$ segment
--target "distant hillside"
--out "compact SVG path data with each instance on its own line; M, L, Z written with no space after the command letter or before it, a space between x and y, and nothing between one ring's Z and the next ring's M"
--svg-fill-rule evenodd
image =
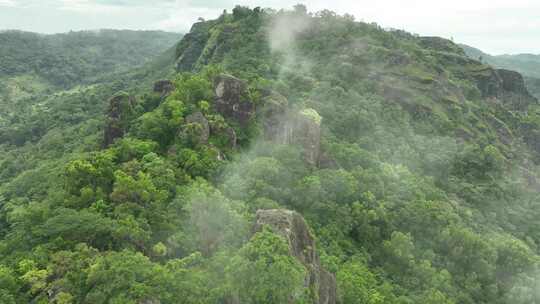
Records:
M0 56L2 64L0 66L0 79L11 78L16 84L21 78L26 82L30 79L41 84L36 89L48 84L57 87L67 88L82 82L91 82L106 73L115 72L139 66L147 62L175 44L181 38L181 34L155 31L103 30L98 31L91 31L71 32L63 34L45 35L19 31L8 31L0 32Z
M156 31L102 30L97 32L71 32L66 34L44 35L34 33L15 31L0 32L0 107L2 111L0 118L0 144L4 143L21 144L29 140L36 140L54 128L64 130L70 125L79 123L89 116L93 117L103 113L105 100L115 92L129 87L134 90L149 85L155 79L168 76L173 71L174 57L174 45L182 38L182 34ZM65 120L57 116L65 114Z
M461 44L461 46L469 57L479 60L499 68L514 70L522 74L524 77L528 88L531 93L538 98L540 98L540 55L529 54L503 55L493 56L473 47Z

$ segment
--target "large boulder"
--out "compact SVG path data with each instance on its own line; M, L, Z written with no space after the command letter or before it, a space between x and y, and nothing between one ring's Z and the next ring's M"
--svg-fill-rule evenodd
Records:
M107 110L107 116L106 125L104 131L103 147L107 147L113 143L118 138L122 138L128 127L129 121L132 115L135 104L135 98L125 93L119 93L111 98L109 101L109 106Z
M502 82L502 86L505 91L526 95L530 95L526 88L524 79L520 73L514 71L503 69L496 69L497 72Z
M209 123L205 116L200 112L194 112L186 117L185 120L186 124L181 132L181 136L187 137L196 144L204 144L208 143L209 138L210 134L210 128Z
M235 130L221 119L223 118L214 116L214 119L210 121L210 134L216 137L217 141L221 147L228 149L232 149L236 148L237 142L237 135Z
M276 92L272 92L262 100L264 105L261 110L261 114L265 140L271 141L280 144L286 144L290 143L292 136L292 126L287 107L288 105L288 100L283 96Z
M214 81L214 87L215 99L214 106L217 112L221 114L224 118L235 121L242 127L246 127L255 114L255 105L248 97L247 84L243 81L230 75L222 74L216 77Z
M489 100L493 100L501 102L506 105L512 110L517 111L526 111L529 105L537 102L536 98L531 95L527 89L522 75L517 72L503 69L494 69L486 65L483 69L478 69L470 72L470 75L475 82L483 97Z
M531 95L528 90L523 77L520 73L514 71L503 69L497 69L496 71L501 81L502 92L499 97L504 103L510 106L512 110L523 111L527 111L529 105L534 104L538 102L536 98Z
M154 83L153 91L156 93L160 94L162 98L168 96L175 88L175 86L173 82L169 80L160 80Z
M295 119L293 129L293 142L302 146L304 158L306 162L312 165L318 165L320 153L321 127L321 116L313 109L308 108L298 112Z
M303 217L298 213L293 211L281 209L271 209L269 210L258 210L256 214L256 221L253 229L254 233L262 230L264 226L268 227L275 233L283 237L288 242L290 254L300 261L308 271L305 280L305 287L315 292L313 299L313 303L322 304L336 304L336 283L335 276L326 270L321 266L316 246L315 239Z
M318 165L321 153L320 149L321 133L321 117L314 109L308 108L298 111L288 110L288 100L278 93L272 92L263 98L263 106L260 112L264 133L264 139L279 144L287 144L298 145L303 148L303 155L306 162L312 165Z
M502 80L497 72L492 68L486 65L485 67L471 71L470 75L476 84L481 93L483 98L496 97L500 96L503 91L502 84Z

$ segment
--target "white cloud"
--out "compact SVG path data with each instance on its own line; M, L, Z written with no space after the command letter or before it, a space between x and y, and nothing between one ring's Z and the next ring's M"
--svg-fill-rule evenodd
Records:
M223 10L223 9L207 7L195 6L189 4L188 1L177 0L177 1L169 5L166 11L166 16L161 20L157 21L151 25L154 28L171 31L187 32L195 21L196 22L199 17L206 19L211 19L217 17Z
M9 7L13 7L17 6L17 3L13 0L0 0L0 6Z
M0 0L0 29L13 28L42 32L53 32L100 27L108 28L159 29L187 32L199 16L208 19L216 18L225 9L231 10L236 4L257 7L289 8L302 1L312 11L330 9L342 14L347 13L355 15L358 20L378 23L382 26L402 29L422 35L435 35L448 38L453 37L455 41L467 43L492 53L514 53L525 52L540 53L540 19L538 15L540 8L540 0L455 0L449 1L433 0L309 0L138 0Z

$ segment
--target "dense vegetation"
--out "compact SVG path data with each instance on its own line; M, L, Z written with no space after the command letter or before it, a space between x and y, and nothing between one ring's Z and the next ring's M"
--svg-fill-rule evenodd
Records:
M302 285L306 270L289 252L285 240L266 228L250 235L256 209L284 208L296 210L306 218L316 236L322 265L336 275L340 303L538 303L540 226L536 223L540 212L537 139L540 134L540 109L537 102L492 83L492 67L466 57L461 47L443 39L418 37L402 31L391 31L327 11L309 15L302 5L291 11L274 11L239 7L215 20L197 23L176 49L178 73L174 75L175 90L167 97L150 90L150 82L170 75L175 56L170 52L138 69L111 77L103 83L60 93L21 108L12 121L0 126L0 303L227 303L231 298L241 303L311 303L314 295ZM263 141L261 116L243 126L215 111L214 78L223 71L248 81L248 99L261 109L269 92L285 96L291 109L308 108L307 114L322 124L321 150L327 161L314 165L306 162L300 146ZM211 132L207 143L199 141L200 131L188 118L195 113L202 113L216 130L234 129L239 145L233 146L224 132ZM121 111L116 122L126 132L111 145L101 150L107 117L112 111ZM119 107L107 102L114 94ZM492 87L503 88L494 95Z
M108 97L127 86L134 87L135 83L148 85L150 81L144 82L145 77L153 81L152 77L163 77L163 66L170 65L174 45L181 35L172 33L102 30L98 32L71 32L67 34L44 35L15 31L0 32L0 56L2 63L0 70L0 106L2 110L0 117L0 142L20 145L28 141L36 141L56 126L60 130L91 118L99 118Z
M148 61L170 47L181 38L180 34L154 31L103 30L94 31L71 32L64 34L46 35L17 31L6 31L0 32L0 55L2 62L0 69L0 77L4 79L14 77L23 77L18 81L25 83L31 78L58 87L68 88L76 84L86 83L94 81L102 75L106 73L116 72L132 68Z

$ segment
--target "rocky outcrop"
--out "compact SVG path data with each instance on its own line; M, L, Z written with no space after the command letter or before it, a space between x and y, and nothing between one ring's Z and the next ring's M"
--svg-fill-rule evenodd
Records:
M286 144L290 142L292 137L292 126L287 108L288 104L288 100L280 94L275 92L272 92L263 99L263 105L261 112L262 121L265 139L280 144Z
M439 37L426 36L424 37L420 37L420 45L425 48L430 49L441 52L454 53L460 55L465 56L465 52L461 47L450 40Z
M255 105L248 97L247 84L243 81L230 75L222 74L215 78L214 83L214 87L215 99L214 104L215 110L227 119L235 121L242 127L246 127L255 114Z
M233 149L236 148L237 142L237 135L235 131L232 127L227 127L226 129L225 127L224 134L225 134L227 139L228 139L228 144L229 148Z
M209 123L205 116L200 112L194 112L186 117L185 120L186 124L185 124L181 135L190 139L193 143L198 144L204 144L208 143L208 141L210 134L210 128Z
M514 71L503 69L496 69L497 72L501 79L503 89L509 92L517 93L518 94L529 95L529 92L527 91L523 77L520 73Z
M502 84L502 80L499 75L495 70L488 66L486 66L482 69L475 70L469 73L472 79L476 84L482 95L482 97L497 97L501 95L503 91Z
M321 124L321 118L317 112L313 109L308 108L298 111L293 111L288 109L288 103L287 99L278 93L272 92L263 99L264 105L259 113L261 114L265 140L271 141L278 144L290 144L302 146L305 161L312 165L318 165L320 156Z
M313 303L322 304L332 304L336 303L336 283L335 276L326 270L321 266L316 247L316 242L307 224L302 216L296 212L288 210L278 209L272 209L270 210L259 210L256 214L256 222L253 229L254 232L261 231L263 226L268 226L275 233L283 237L288 242L290 254L300 261L304 265L308 272L305 281L305 287L315 292L313 296Z
M185 35L181 42L178 45L176 51L177 62L176 63L178 71L192 71L194 68L206 45L210 36L209 29L213 23L210 22L198 22L193 25L189 33Z
M304 109L296 114L295 120L293 124L293 143L301 145L303 148L303 154L306 162L312 165L317 165L319 160L320 152L321 128L321 118L315 110L311 109Z
M521 123L523 124L520 126L520 131L526 144L534 151L539 155L540 155L540 131L537 126L533 123L529 122L525 123ZM537 162L535 163L540 163L540 157L537 157L539 158L535 160Z
M339 165L337 161L326 151L323 150L320 152L318 168L323 169L339 169Z
M226 147L230 149L232 149L236 148L237 142L237 135L235 131L232 127L228 126L224 126L219 124L211 124L210 128L211 132L211 134L214 134L220 137L226 141L221 143Z
M490 115L485 118L488 123L496 132L500 141L504 144L506 145L510 145L512 144L514 140L514 136L511 131L505 123L494 116Z
M103 147L107 147L113 143L118 138L122 138L128 127L129 121L133 113L133 109L135 104L135 98L124 93L119 93L111 98L109 101L109 106L107 112L107 120L104 133Z
M162 98L168 96L173 90L174 92L175 87L173 82L169 80L160 80L154 83L153 91L156 93L160 94Z
M473 71L470 75L475 82L478 88L482 92L482 97L496 99L509 106L511 110L525 111L530 104L538 102L528 91L522 75L517 72L503 69L494 69L486 65L485 69Z

